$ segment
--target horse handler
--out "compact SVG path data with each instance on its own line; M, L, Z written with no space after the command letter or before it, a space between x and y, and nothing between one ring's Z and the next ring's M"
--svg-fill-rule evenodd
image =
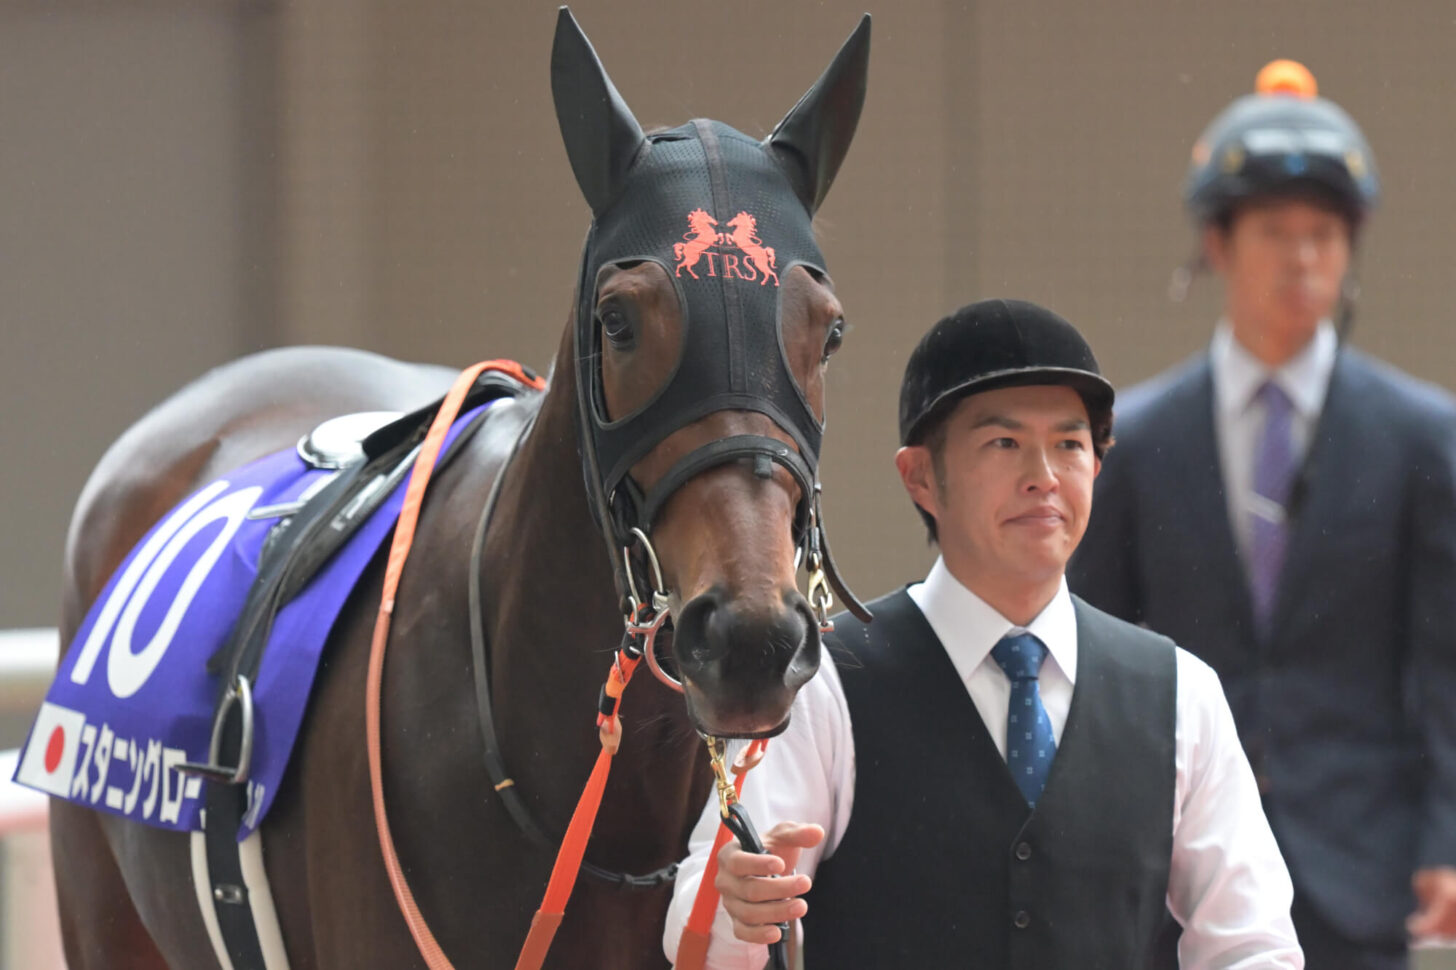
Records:
M1290 917L1291 881L1265 816L1220 683L1211 668L1167 639L1098 611L1069 594L1063 571L1087 526L1094 480L1110 444L1114 392L1078 330L1054 313L1026 302L990 300L962 308L933 326L910 357L901 390L896 468L941 554L925 579L874 601L872 625L841 614L827 643L835 658L798 695L790 724L743 789L744 806L764 828L768 855L747 855L731 841L720 854L716 886L723 895L707 960L710 968L759 968L781 921L802 919L808 970L851 967L1130 968L1157 965L1157 940L1168 911L1183 925L1178 962L1185 968L1303 968ZM672 956L704 868L719 814L715 800L705 810L678 880L663 943Z

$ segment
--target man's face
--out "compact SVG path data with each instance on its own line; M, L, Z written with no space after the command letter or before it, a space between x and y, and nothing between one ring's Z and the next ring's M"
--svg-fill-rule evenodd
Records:
M1342 281L1349 266L1351 250L1350 229L1343 215L1324 207L1301 200L1271 200L1241 205L1226 232L1216 226L1205 229L1205 250L1213 267L1225 280L1227 309L1236 336L1249 349L1269 347L1292 356L1311 339L1320 320L1329 318L1338 300Z
M1091 505L1092 486L1101 464L1094 454L1087 410L1079 394L1065 386L1039 385L990 390L967 397L947 419L938 462L925 446L903 449L902 475L913 498L937 520L938 541L949 565L968 571L967 579L984 579L996 585L1011 583L1039 584L1059 579L1086 528Z

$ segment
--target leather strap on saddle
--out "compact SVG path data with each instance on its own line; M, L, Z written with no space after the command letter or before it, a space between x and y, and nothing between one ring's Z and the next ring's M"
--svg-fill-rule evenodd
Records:
M209 782L205 785L202 819L208 879L219 931L234 970L269 970L259 938L247 882L244 876L237 835L247 807L246 785ZM225 758L237 759L242 738L238 718L227 718L219 751Z

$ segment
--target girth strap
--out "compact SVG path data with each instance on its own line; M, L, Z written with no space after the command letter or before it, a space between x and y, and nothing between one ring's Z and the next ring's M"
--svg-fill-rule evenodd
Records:
M202 820L208 879L219 932L234 970L269 970L259 939L250 893L243 872L237 835L247 808L247 786L208 781L205 786ZM236 763L242 738L238 717L228 717L223 727L219 759L223 763Z

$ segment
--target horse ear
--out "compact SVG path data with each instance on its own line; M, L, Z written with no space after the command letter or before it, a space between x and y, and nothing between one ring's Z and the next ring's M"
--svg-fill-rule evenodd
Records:
M633 160L644 140L642 129L608 77L596 53L566 6L560 7L551 60L552 91L559 125L577 182L594 214L598 214L616 195Z
M820 78L775 128L764 144L789 173L797 194L811 213L816 211L826 196L854 135L866 94L871 17L866 13Z

